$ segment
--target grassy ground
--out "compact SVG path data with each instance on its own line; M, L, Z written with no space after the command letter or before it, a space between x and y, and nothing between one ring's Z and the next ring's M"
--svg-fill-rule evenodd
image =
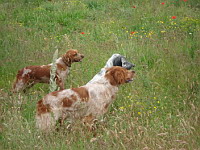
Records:
M50 1L44 0L0 0L0 97L1 101L0 149L91 149L142 149L146 150L153 149L171 149L176 150L181 149L200 150L200 38L200 5L197 0L103 0L54 0ZM10 90L18 69L30 65L49 64L57 47L60 55L70 48L79 49L85 56L82 63L73 64L70 75L66 81L66 88L75 87L85 84L102 68L109 57L114 53L124 54L128 60L136 64L137 77L134 82L121 87L116 100L109 111L104 117L105 122L99 122L96 140L83 126L78 123L72 127L72 131L66 131L67 125L58 132L46 135L39 132L35 129L35 105L39 99L48 93L49 89L48 85L38 84L31 89L25 94L12 94Z

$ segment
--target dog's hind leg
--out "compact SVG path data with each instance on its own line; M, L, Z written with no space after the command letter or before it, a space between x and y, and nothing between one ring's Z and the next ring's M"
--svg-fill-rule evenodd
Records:
M26 84L26 82L22 79L16 79L15 83L13 85L12 91L14 92L18 92L24 89L24 88Z
M62 79L58 78L56 78L56 82L57 86L61 89L58 90L64 90L64 81Z
M28 88L29 88L33 86L34 84L35 83L30 83L29 80L29 78L17 78L14 84L13 83L13 87L12 91L15 92L13 93L22 91L25 92L27 87Z

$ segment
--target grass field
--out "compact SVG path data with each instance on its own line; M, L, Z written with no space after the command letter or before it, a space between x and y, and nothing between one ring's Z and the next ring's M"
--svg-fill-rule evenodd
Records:
M198 0L81 0L0 0L0 114L0 149L39 149L43 150L66 149L85 149L89 150L100 149L113 149L156 150L160 149L173 150L200 150L200 4ZM71 132L66 129L68 124L57 132L46 134L39 132L35 127L35 107L38 100L49 92L49 85L37 84L26 93L12 94L10 90L16 74L18 70L28 65L39 65L51 63L55 50L59 49L59 56L71 48L77 49L86 56L82 63L72 64L71 72L66 81L66 88L75 87L86 84L105 64L108 58L114 53L119 53L126 56L128 60L136 64L135 70L137 74L136 79L130 84L121 86L116 100L108 112L104 117L104 121L98 123L97 136L93 139L93 133L88 132L86 128L79 123L73 126Z

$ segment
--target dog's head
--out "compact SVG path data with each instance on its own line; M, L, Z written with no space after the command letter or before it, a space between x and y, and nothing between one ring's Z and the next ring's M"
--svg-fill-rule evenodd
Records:
M62 58L66 63L70 64L74 62L80 62L84 57L84 55L79 53L78 50L72 49L70 50L69 50L64 54Z
M125 69L125 68L117 66L113 66L115 67L108 68L106 71L105 76L109 81L111 85L116 86L133 81L133 78L135 74L135 71Z
M129 70L133 67L135 67L135 64L133 64L127 61L125 57L119 54L115 57L114 56L113 62L113 66L120 66Z

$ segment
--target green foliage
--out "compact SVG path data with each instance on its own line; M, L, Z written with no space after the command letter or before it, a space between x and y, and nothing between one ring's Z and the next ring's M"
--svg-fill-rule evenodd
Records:
M103 7L102 2L98 1L86 1L87 8L94 10L101 10Z
M131 0L82 0L55 0L49 1L45 0L1 0L0 5L0 97L1 102L0 135L0 149L134 149L178 149L198 149L200 145L199 140L200 130L199 126L200 90L200 72L199 68L200 62L200 32L199 5L197 0L174 0L164 1L156 0L152 1L148 0L135 1ZM72 48L77 49L86 56L81 63L76 63L72 65L70 74L66 81L66 88L76 87L86 84L102 68L109 57L114 53L120 53L126 56L128 60L136 64L135 69L137 76L133 83L121 86L117 97L109 111L104 117L105 122L99 122L96 139L80 122L74 124L71 131L67 131L68 122L58 131L47 135L35 130L35 107L37 102L49 92L49 85L37 84L25 93L13 94L9 92L18 70L29 65L50 64L56 47L59 51L59 55L65 54L66 50Z

